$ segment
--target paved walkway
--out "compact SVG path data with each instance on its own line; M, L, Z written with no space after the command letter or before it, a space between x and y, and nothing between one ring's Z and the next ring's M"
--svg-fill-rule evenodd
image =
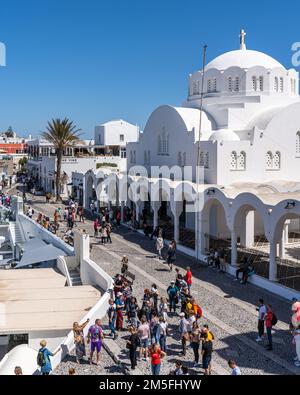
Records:
M227 359L235 359L242 370L243 374L286 374L300 374L300 369L293 366L293 358L295 352L288 326L291 314L289 302L252 285L245 286L233 281L232 277L219 273L200 264L193 258L178 253L176 265L183 273L186 266L191 266L194 278L192 293L198 300L204 311L204 316L201 320L201 324L208 323L217 338L214 344L213 365L214 374L229 374ZM113 233L113 244L102 246L97 239L92 238L91 242L93 246L91 258L101 266L109 275L114 275L120 271L120 259L125 254L129 256L130 269L136 276L134 287L134 294L141 300L144 288L149 288L153 282L157 284L160 292L163 296L170 282L175 276L174 272L170 273L165 264L158 260L154 254L154 242L137 233L121 227ZM255 342L257 321L256 304L259 297L264 297L266 303L271 303L278 317L279 321L275 328L273 352L267 352L262 345ZM180 355L180 344L177 329L179 317L171 317L170 324L172 335L168 339L168 356L163 362L162 373L167 375L174 366L174 362L179 358L191 369L191 373L200 374L202 369L192 370L192 351L189 350L185 358ZM119 358L129 367L128 352L125 347L127 333L124 332L117 341L120 351ZM45 205L41 202L37 202L32 204L36 210L45 212L53 217L55 205ZM140 361L138 367L143 374L150 374L149 362ZM92 223L88 220L84 227L92 235Z

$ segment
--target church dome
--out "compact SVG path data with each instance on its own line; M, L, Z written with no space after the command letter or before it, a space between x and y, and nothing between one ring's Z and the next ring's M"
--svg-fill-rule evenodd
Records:
M251 50L247 50L246 46L245 41L246 32L242 29L239 36L240 38L240 49L224 53L213 60L207 65L207 69L211 69L226 70L231 67L239 67L242 69L247 69L258 66L264 67L266 69L270 69L281 68L285 69L283 65L276 60L270 56L264 53L257 51Z
M209 141L219 141L217 142L226 141L240 141L240 139L236 133L230 129L220 129L218 130L213 132L209 138Z
M219 56L213 60L207 65L206 70L214 68L220 70L225 70L231 67L239 67L242 69L248 69L257 66L261 66L267 69L284 68L280 63L270 56L258 51L243 49L232 51L223 54Z

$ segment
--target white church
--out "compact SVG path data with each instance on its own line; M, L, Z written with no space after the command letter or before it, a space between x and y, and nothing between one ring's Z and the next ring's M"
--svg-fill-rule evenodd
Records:
M243 254L247 253L255 262L256 274L251 280L276 292L283 293L288 297L296 290L300 291L300 212L300 120L299 75L295 69L288 69L267 54L246 48L245 32L241 29L239 49L227 52L206 64L204 68L188 76L188 96L180 108L167 105L159 106L151 115L138 141L127 145L128 183L140 183L140 191L147 183L149 192L145 198L135 201L123 198L122 189L129 187L120 183L118 204L123 212L125 205L134 208L139 221L143 212L148 211L153 228L159 224L166 226L169 238L173 237L182 251L201 259L206 255L210 247L224 245L230 250L229 269L233 273ZM161 173L153 175L152 169L156 166L170 168L177 166L184 168L189 166L194 169L191 181L185 181L186 187L182 192L182 183L172 173L167 177ZM204 170L201 184L196 177L197 163ZM201 211L195 209L200 193L202 201ZM140 172L141 167L147 169L147 174Z

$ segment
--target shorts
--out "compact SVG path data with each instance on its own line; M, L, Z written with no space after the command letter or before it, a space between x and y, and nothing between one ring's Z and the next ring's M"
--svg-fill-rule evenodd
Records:
M147 348L149 344L149 340L147 339L141 339L140 342L140 347L143 348Z
M100 353L102 347L102 343L101 341L97 341L95 342L91 342L91 352L95 352L93 351L97 350L97 353Z
M208 369L211 362L211 358L212 360L211 356L205 356L207 357L203 357L202 365L203 369Z

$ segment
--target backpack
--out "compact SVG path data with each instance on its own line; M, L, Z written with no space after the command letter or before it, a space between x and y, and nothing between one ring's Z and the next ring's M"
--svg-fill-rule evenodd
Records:
M45 357L44 352L40 350L38 353L37 358L37 364L39 367L43 367L46 363L46 361Z
M276 325L278 321L277 316L273 313L271 324L273 326L275 326Z

